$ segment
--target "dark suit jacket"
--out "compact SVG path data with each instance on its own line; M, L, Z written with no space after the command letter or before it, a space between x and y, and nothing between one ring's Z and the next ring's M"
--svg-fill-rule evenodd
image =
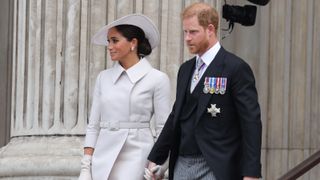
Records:
M260 160L262 125L261 126L260 111L255 84L254 76L248 64L238 57L228 52L221 47L215 58L206 70L197 86L203 86L204 77L223 77L227 78L227 85L225 94L209 94L202 93L199 97L196 117L195 136L196 140L203 155L218 180L237 180L245 176L261 177L261 165ZM173 108L161 133L158 139L150 153L148 159L157 164L162 164L167 158L170 152L169 171L169 179L172 179L176 160L178 156L180 135L179 124L179 118L182 107L187 89L190 76L194 69L195 58L192 59L182 64L178 72L176 98ZM221 110L217 117L213 117L206 110L214 103Z

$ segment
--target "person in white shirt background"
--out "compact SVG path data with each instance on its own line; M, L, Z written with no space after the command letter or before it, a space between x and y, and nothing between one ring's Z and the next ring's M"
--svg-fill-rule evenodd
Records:
M170 110L170 84L168 76L164 73L152 67L146 58L159 43L159 33L156 27L149 18L141 14L131 14L114 21L103 27L93 36L92 40L93 44L102 45L106 45L111 57L111 60L115 62L113 67L99 73L97 78L93 95L92 107L86 132L84 147L84 155L81 161L81 169L79 180L100 180L115 179L120 180L124 179L137 180L143 179L144 169L147 165L147 157L154 143L154 138L160 133L169 114ZM150 128L150 122L154 122L154 130L153 132ZM154 121L150 120L154 117Z

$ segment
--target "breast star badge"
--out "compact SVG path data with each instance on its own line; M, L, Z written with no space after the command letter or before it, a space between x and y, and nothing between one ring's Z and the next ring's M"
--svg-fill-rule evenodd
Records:
M211 104L211 107L209 108L207 108L207 112L211 114L212 117L216 117L219 112L220 114L220 108L218 108L217 109L216 104Z

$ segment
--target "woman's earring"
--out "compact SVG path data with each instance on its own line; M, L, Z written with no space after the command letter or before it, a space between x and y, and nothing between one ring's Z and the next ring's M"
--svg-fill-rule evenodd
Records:
M131 50L132 51L134 51L134 47L132 45Z

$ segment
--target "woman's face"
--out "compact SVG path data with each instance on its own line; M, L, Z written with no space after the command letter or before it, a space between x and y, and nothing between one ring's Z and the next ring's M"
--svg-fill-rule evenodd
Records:
M108 49L112 60L117 61L115 60L122 61L123 61L131 56L134 51L131 51L132 47L134 47L134 43L129 41L121 34L115 29L117 28L113 28L109 29L107 37L108 39Z

